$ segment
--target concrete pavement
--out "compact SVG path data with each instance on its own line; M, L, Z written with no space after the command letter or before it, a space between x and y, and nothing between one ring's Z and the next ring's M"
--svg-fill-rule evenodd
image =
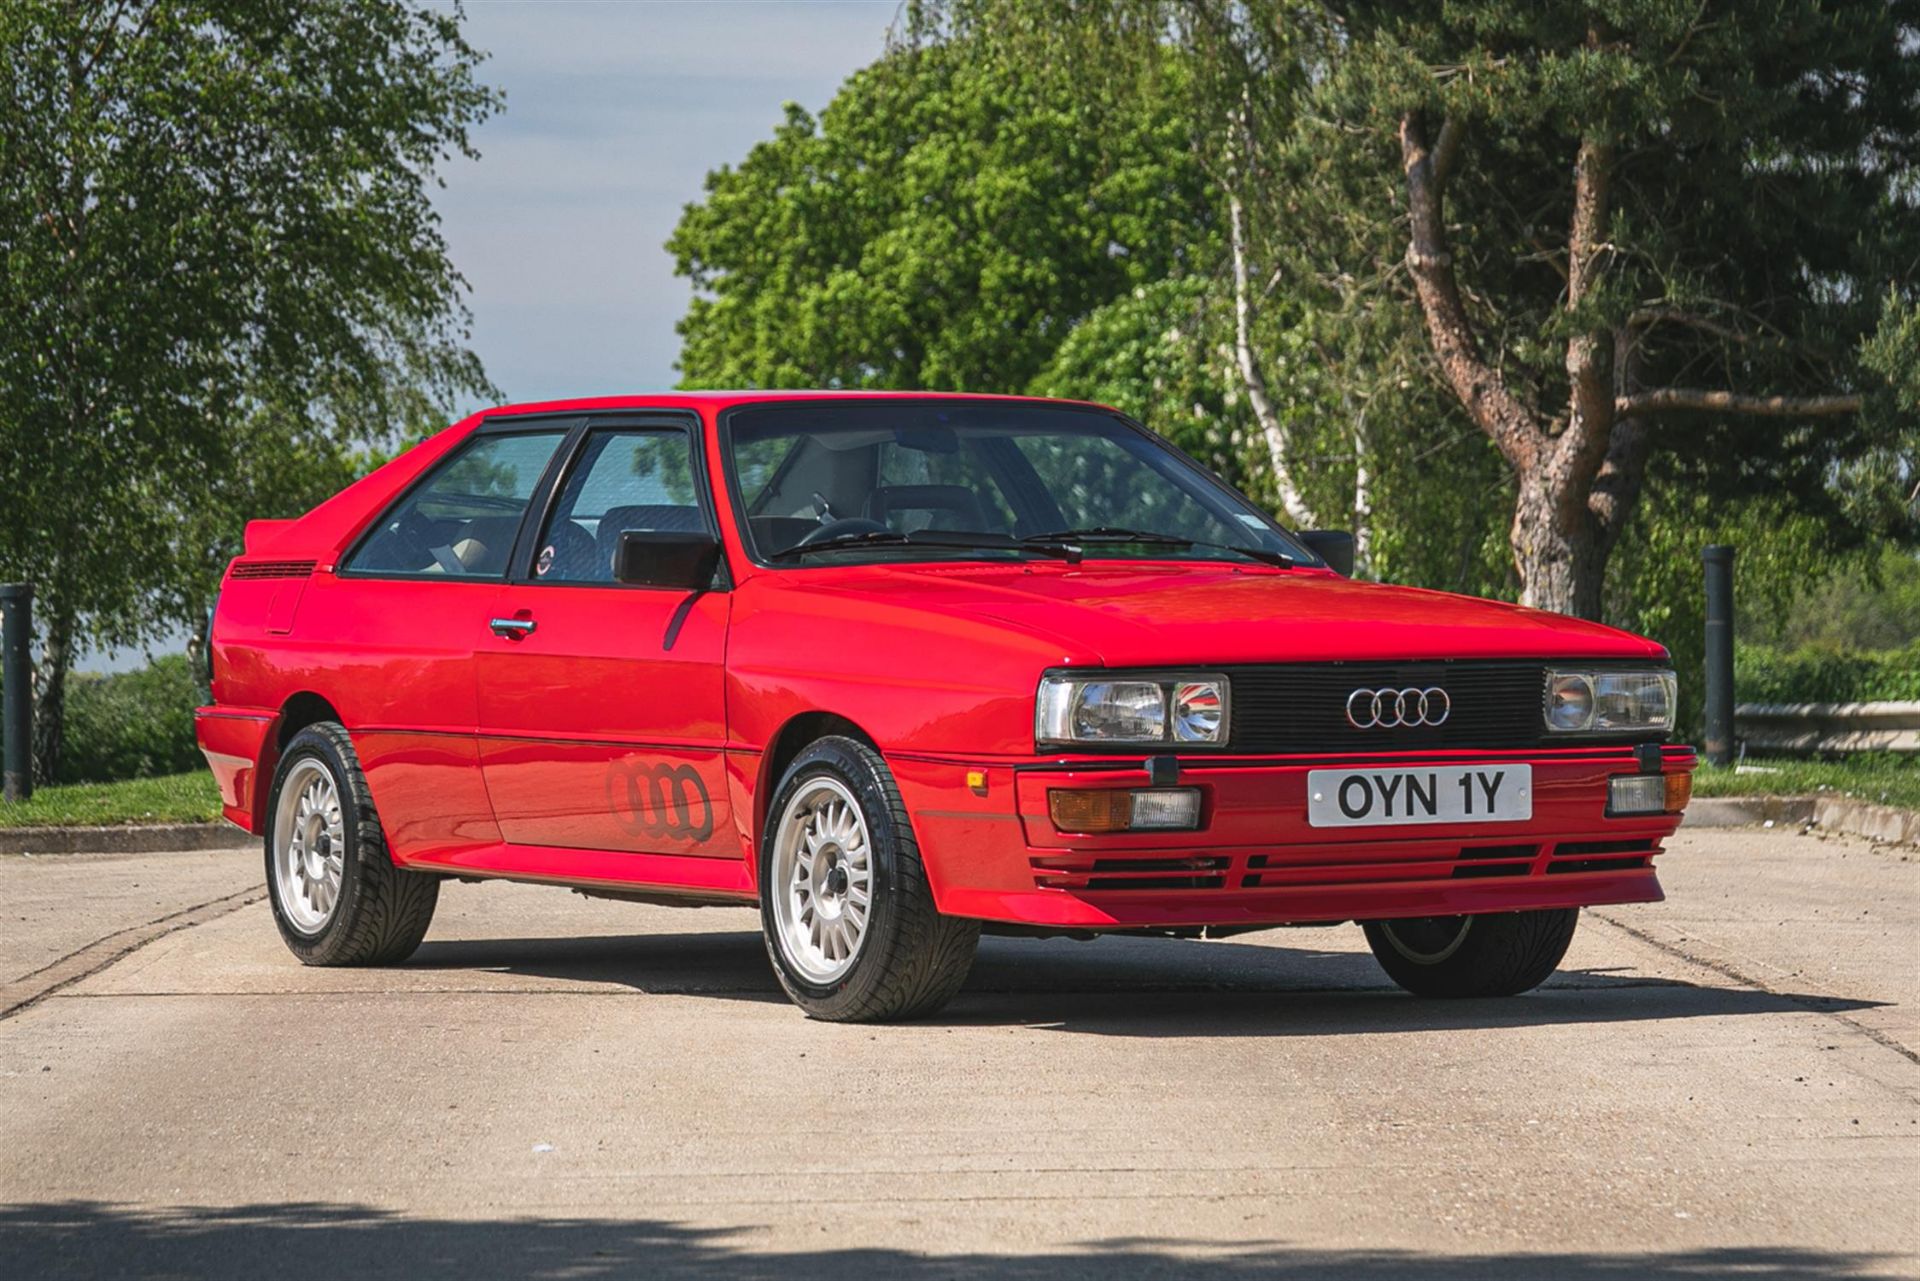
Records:
M987 940L967 991L935 1021L893 1028L811 1024L778 996L749 913L606 904L545 887L448 885L429 941L406 967L310 971L285 954L257 892L258 853L179 856L180 880L153 908L202 912L0 1022L0 1268L0 1275L1062 1276L1490 1277L1920 1276L1920 870L1911 852L1781 832L1683 831L1662 862L1668 903L1587 912L1564 970L1540 992L1508 1002L1423 1003L1390 988L1354 927L1276 932L1215 942ZM0 862L0 964L10 978L94 928L152 929L104 906L135 874L132 860Z

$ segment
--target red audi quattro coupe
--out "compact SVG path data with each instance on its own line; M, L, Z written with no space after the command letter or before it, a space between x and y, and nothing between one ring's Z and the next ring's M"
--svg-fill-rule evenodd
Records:
M1537 986L1565 955L1581 905L1660 900L1653 863L1688 800L1694 752L1664 743L1673 725L1675 679L1660 645L1593 623L1483 600L1350 580L1347 535L1291 532L1142 426L1100 405L986 396L754 392L582 400L489 410L435 436L295 521L254 521L223 582L212 626L212 702L196 719L230 819L261 836L277 928L298 959L316 966L399 962L423 940L443 878L509 878L643 902L758 905L771 965L797 1005L816 1018L865 1021L930 1013L962 986L981 930L1082 936L1112 931L1190 936L1355 920L1390 977L1422 996L1504 996Z

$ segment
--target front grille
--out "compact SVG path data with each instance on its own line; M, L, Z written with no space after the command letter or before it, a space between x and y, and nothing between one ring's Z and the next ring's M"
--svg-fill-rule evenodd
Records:
M1541 662L1481 661L1440 661L1400 663L1340 663L1228 667L1232 698L1230 751L1249 753L1389 752L1461 748L1524 748L1538 745L1543 737L1542 710L1546 665ZM1359 729L1346 719L1347 699L1357 689L1421 689L1442 688L1451 704L1442 725Z

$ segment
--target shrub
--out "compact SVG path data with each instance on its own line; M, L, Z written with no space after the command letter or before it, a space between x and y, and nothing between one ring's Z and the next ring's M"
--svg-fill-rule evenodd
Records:
M1736 655L1736 695L1739 702L1776 703L1833 702L1888 700L1920 700L1920 640L1900 649L1872 651L1808 645L1788 652L1752 644L1739 646Z
M108 675L76 674L69 679L66 695L64 760L57 783L98 782L182 773L199 769L204 763L195 743L192 711L200 699L187 658L169 654L155 659L145 669Z

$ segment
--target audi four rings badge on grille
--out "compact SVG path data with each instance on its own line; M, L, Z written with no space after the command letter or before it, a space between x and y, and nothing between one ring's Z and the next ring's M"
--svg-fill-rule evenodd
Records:
M1410 688L1354 689L1346 701L1346 718L1358 729L1437 726L1445 722L1451 710L1450 699L1445 690L1438 687Z

